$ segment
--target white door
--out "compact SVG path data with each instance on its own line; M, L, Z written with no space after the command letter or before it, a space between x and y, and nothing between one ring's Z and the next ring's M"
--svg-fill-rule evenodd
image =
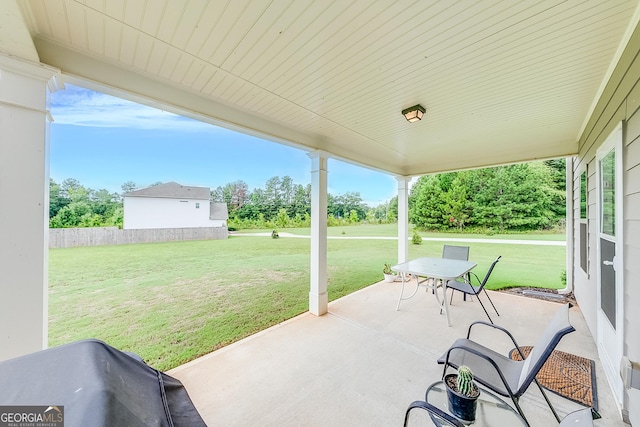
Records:
M597 251L598 261L597 276L598 286L597 293L598 351L608 380L619 403L622 404L622 383L618 373L623 349L623 306L622 302L623 292L623 267L622 248L623 227L622 204L623 199L622 182L622 123L620 123L599 149L597 153L597 230Z

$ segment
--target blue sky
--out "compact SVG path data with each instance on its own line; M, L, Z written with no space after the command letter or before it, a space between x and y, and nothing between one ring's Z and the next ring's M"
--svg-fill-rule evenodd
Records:
M134 181L140 189L153 183L174 181L184 185L215 188L237 180L245 181L252 192L257 187L264 188L267 180L274 176L290 176L296 184L309 184L311 161L304 151L193 120L93 91L66 84L66 90L54 92L51 97L51 113L54 119L51 129L50 175L57 184L68 178L75 178L84 186L95 190L104 189L120 193L123 182ZM385 202L397 194L395 177L333 159L329 159L328 185L330 194L339 195L348 192L359 192L364 202L372 206Z

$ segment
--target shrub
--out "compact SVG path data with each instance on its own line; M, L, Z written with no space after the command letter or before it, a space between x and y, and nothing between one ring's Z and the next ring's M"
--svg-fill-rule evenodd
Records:
M422 238L414 229L412 237L412 243L416 245L418 245L422 243Z

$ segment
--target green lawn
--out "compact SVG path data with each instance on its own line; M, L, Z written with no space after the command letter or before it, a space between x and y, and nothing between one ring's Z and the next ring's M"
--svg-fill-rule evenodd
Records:
M201 241L90 247L50 250L49 337L51 346L90 337L101 339L118 348L138 352L152 367L167 370L308 310L309 274L309 239L233 236L224 241ZM565 262L565 247L477 243L465 244L471 246L471 259L478 263L477 272L482 276L495 256L504 255L497 267L491 281L492 287L521 286L563 287L559 278ZM330 239L328 243L329 299L333 300L382 279L382 267L385 262L394 263L397 257L397 243L392 240L366 240ZM392 226L330 227L330 235L391 235ZM410 257L440 256L443 242L424 241L422 245L409 245ZM300 230L278 230L282 232L300 232ZM510 238L523 239L520 234Z

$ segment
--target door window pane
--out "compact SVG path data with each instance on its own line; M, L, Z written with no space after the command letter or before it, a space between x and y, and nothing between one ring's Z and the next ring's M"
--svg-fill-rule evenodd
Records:
M602 208L601 227L601 232L611 236L615 236L615 151L611 150L601 161L601 179L602 197L601 204Z

